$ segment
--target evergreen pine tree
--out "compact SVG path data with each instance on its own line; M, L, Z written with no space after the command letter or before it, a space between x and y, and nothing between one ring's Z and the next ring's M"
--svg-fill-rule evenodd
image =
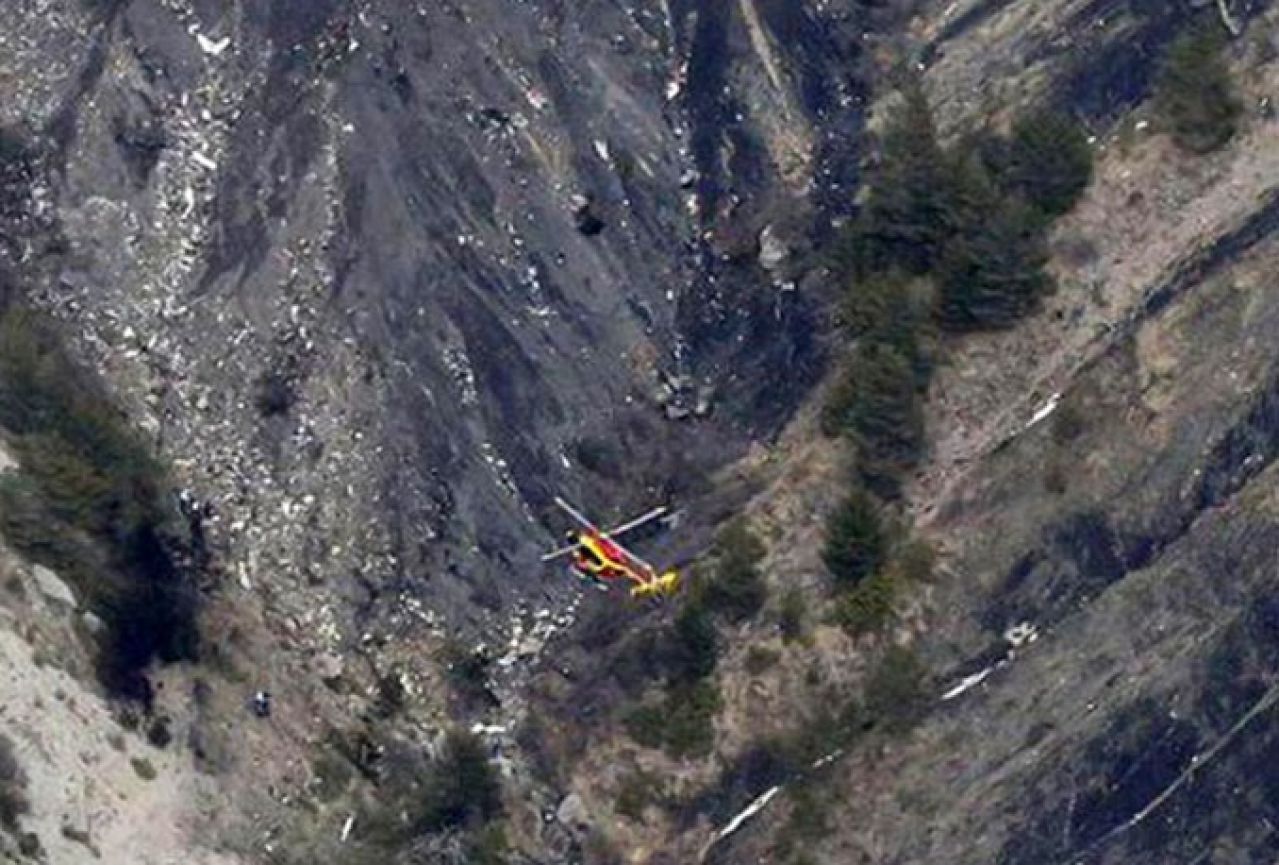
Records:
M872 497L861 489L855 489L828 521L826 542L822 553L824 562L838 585L849 587L859 583L880 566L886 553L887 542L881 526L876 503Z

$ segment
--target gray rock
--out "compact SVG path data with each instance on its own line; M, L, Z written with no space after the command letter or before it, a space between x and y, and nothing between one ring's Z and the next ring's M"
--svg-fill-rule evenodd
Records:
M32 576L40 592L48 599L65 605L74 610L78 605L78 601L74 591L54 572L45 566L35 565L32 569Z
M339 655L332 653L325 653L316 658L316 671L322 681L333 682L341 678L344 672L344 661Z
M86 628L91 634L96 635L102 633L105 628L105 624L100 617L90 611L86 611L82 614L81 618Z
M565 826L574 829L583 829L591 826L591 819L586 807L581 798L576 794L570 794L561 801L556 810L556 819Z

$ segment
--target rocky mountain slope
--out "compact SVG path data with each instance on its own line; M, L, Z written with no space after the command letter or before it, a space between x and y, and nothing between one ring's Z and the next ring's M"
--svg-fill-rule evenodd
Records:
M4 552L3 715L31 800L22 827L38 836L49 862L384 862L374 834L403 807L393 767L438 744L450 717L477 723L504 778L508 862L780 862L780 842L818 796L832 825L800 852L816 862L1249 862L1273 857L1269 713L1274 701L1271 490L1276 185L1276 12L1259 0L1209 3L1096 0L925 2L497 2L43 0L18 6L0 36L0 119L37 154L5 246L6 286L54 317L166 463L209 548L201 583L202 660L156 669L156 706L172 744L96 692L84 646L94 621L56 575ZM816 550L845 473L839 446L815 432L833 287L821 265L835 225L853 209L865 116L903 58L915 62L947 136L1044 99L1085 119L1098 154L1094 183L1050 238L1058 292L1015 330L952 340L929 396L930 456L907 488L908 509L940 555L936 578L905 601L892 634L855 641L820 619L826 581ZM561 490L607 517L667 497L684 508L671 553L691 558L725 516L743 510L766 540L773 598L763 618L728 630L710 755L676 760L631 742L619 713L644 688L627 637L665 627L672 612L627 610L537 565L559 526L549 500ZM737 769L764 734L791 731L833 692L858 694L887 643L911 644L930 671L924 718L908 732L830 751L803 784ZM1161 50L1193 15L1214 13L1233 36L1228 53L1247 106L1241 135L1210 157L1183 155L1149 126L1149 85ZM783 643L777 633L780 598L794 586L814 609L809 640ZM633 777L661 778L667 802L625 815L618 792ZM404 861L466 861L454 838L431 838L401 852ZM481 642L491 649L480 687L458 681L459 657ZM247 702L263 689L273 695L270 718L254 717ZM5 856L21 857L19 835L4 835Z
M64 2L19 5L0 37L0 122L36 154L11 231L12 286L64 325L77 354L96 368L169 465L188 512L198 514L212 564L203 577L206 643L233 670L222 684L181 674L159 704L198 745L200 768L230 773L260 801L220 843L257 853L308 779L296 766L332 727L350 724L379 678L402 677L420 723L441 717L446 702L436 650L445 642L505 644L513 616L551 610L562 625L576 587L536 561L561 528L549 498L562 491L606 518L632 506L705 491L704 476L779 427L822 370L822 347L812 286L799 286L793 261L850 201L862 106L856 72L859 29L843 10L782 4L642 4L320 2ZM254 727L242 704L258 688L275 694L273 724ZM767 253L761 261L758 236L776 215ZM129 848L136 861L167 861L162 854Z

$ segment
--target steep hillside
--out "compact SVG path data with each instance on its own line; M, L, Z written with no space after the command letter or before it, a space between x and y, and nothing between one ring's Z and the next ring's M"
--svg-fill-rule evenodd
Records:
M1245 132L1222 152L1202 157L1174 148L1148 98L1159 52L1185 24L1190 9L1158 4L1012 4L940 7L915 22L929 44L926 84L946 129L1006 116L1030 94L1042 94L1092 118L1098 152L1096 175L1081 204L1052 231L1058 290L1041 312L1014 330L954 342L930 393L931 454L909 494L918 525L940 553L938 578L920 589L892 639L912 645L928 665L932 695L921 722L908 733L873 738L768 804L764 814L715 850L716 861L741 861L807 831L803 862L1253 862L1274 858L1268 763L1274 676L1271 593L1273 406L1276 222L1274 11L1261 4L1223 4L1214 26L1239 31L1228 55L1241 89ZM1070 45L1071 64L1050 63L1050 44ZM1103 83L1117 70L1092 58L1123 60L1122 85ZM1153 41L1146 58L1130 49L1134 32ZM840 663L883 651L872 640Z
M171 863L854 863L1247 862L1273 859L1273 545L1279 184L1277 12L1264 0L640 1L636 2L320 0L43 0L11 10L0 39L0 311L28 307L56 325L72 367L156 459L155 507L178 525L160 544L176 572L198 590L199 649L157 655L144 687L119 694L97 676L104 624L83 576L43 568L39 545L0 547L0 855L14 861ZM895 567L917 564L872 633L838 626L822 541L850 481L849 443L823 435L822 409L843 359L841 231L856 211L865 146L917 73L947 147L1045 104L1084 123L1096 165L1086 193L1047 235L1055 290L1029 318L999 332L940 336L926 404L926 453L886 513ZM667 607L644 607L583 587L537 561L563 528L551 498L561 492L606 519L661 501L677 506L661 556L693 565L689 591ZM1150 97L1167 46L1191 26L1213 27L1242 98L1238 134L1205 156L1174 146ZM0 430L0 484L37 474L21 430ZM729 547L715 535L733 516L745 518Z

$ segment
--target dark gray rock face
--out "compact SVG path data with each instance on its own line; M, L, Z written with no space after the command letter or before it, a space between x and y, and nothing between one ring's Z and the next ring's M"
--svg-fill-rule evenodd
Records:
M601 510L675 492L694 467L716 466L785 419L823 365L810 298L777 288L755 262L754 237L778 213L816 237L849 202L861 102L852 76L856 30L838 5L764 1L725 3L398 2L321 0L229 3L141 0L88 3L63 0L20 10L0 49L4 121L21 122L43 150L49 168L38 192L55 212L68 247L36 267L39 301L65 319L177 466L179 477L214 510L209 530L230 578L275 592L326 583L344 602L333 607L296 603L296 612L331 638L348 626L340 609L391 610L382 600L429 596L432 606L466 614L545 589L534 555L549 537L551 495L564 489ZM603 441L615 449L610 466L583 467L582 444ZM679 382L665 411L649 401L657 380ZM697 395L716 392L714 415Z

